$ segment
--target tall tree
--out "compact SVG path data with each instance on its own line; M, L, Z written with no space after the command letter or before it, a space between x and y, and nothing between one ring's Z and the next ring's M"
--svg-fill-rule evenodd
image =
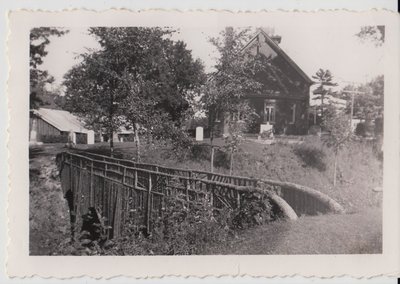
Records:
M318 86L314 92L318 95L313 99L322 101L321 102L321 115L323 118L324 110L324 100L326 96L330 93L330 91L329 87L336 86L337 84L333 82L333 76L330 70L325 70L321 68L311 77L316 80L318 84Z
M204 87L202 101L204 109L209 118L211 144L215 135L215 128L216 120L220 117L237 111L237 107L243 97L251 93L255 93L260 92L262 85L256 77L265 67L260 60L262 56L258 54L254 55L248 50L244 50L245 44L250 40L250 30L246 29L238 30L228 27L221 33L219 38L211 38L210 41L216 48L220 55L215 66L216 71L212 74Z
M349 101L351 100L351 94L348 92L355 92L358 94L354 96L354 114L359 118L366 120L372 120L379 117L383 114L384 102L384 75L379 75L368 82L364 84L357 86L352 85L348 85L344 87L340 97ZM346 112L350 113L350 107L349 105Z
M385 40L385 26L381 25L377 25L379 26L365 26L361 27L360 31L355 35L360 38L361 41L366 42L364 41L369 41L373 43L378 47L378 46L382 46Z
M40 27L34 28L30 31L30 108L36 108L40 106L43 102L42 97L49 95L46 89L46 84L54 83L54 79L47 71L40 68L43 63L43 58L48 54L47 47L50 43L50 38L55 36L59 37L63 35L68 32L68 30L56 28L44 27Z
M169 37L173 31L166 29L133 27L131 28L91 28L90 31L99 41L101 49L95 53L83 55L83 60L81 64L73 68L66 77L67 90L66 94L71 110L83 114L93 114L101 117L101 121L106 126L111 138L113 132L118 129L121 124L134 128L137 144L139 140L138 132L141 127L150 131L155 120L161 116L169 118L172 123L179 125L189 107L188 99L201 84L204 77L202 63L193 59L190 52L182 42L174 42ZM112 138L110 147L113 148Z
M216 124L217 119L221 119L229 121L229 115L238 111L238 108L244 97L248 95L261 93L263 88L280 88L284 93L288 93L288 86L293 83L289 77L284 75L282 71L275 65L273 58L265 56L259 49L245 48L252 35L250 29L235 29L231 27L227 27L218 38L211 38L210 41L215 47L219 54L215 67L216 71L211 74L204 87L201 101L209 120L211 147L213 149L213 140L215 136ZM213 169L213 150L211 152L211 169ZM254 44L261 44L257 42Z

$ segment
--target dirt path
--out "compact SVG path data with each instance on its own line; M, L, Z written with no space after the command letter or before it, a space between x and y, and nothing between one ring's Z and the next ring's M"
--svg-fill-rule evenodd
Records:
M262 226L243 232L233 241L224 245L223 247L213 248L205 253L230 254L342 254L382 253L382 214L380 209L376 208L367 211L354 214L311 216L302 217L295 221L281 221Z
M30 187L29 191L30 197L29 219L30 225L29 245L30 255L48 255L53 254L60 243L66 241L70 235L69 218L68 208L61 189L59 181L58 172L55 160L56 153L59 151L59 147L39 147L30 150Z

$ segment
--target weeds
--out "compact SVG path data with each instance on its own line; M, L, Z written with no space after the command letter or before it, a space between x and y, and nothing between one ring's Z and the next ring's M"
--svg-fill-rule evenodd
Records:
M164 210L161 215L153 216L150 233L146 234L143 226L137 226L136 218L131 218L129 223L125 223L126 227L124 237L108 240L108 232L100 227L97 219L91 225L88 221L74 241L70 239L60 244L56 254L87 255L186 255L201 254L211 245L228 241L236 234L236 230L248 228L269 222L272 218L271 206L267 200L256 194L250 194L242 199L242 205L240 210L230 210L226 209L216 210L205 199L196 203L188 203L179 196L170 196L165 198ZM95 220L87 214L83 220Z
M315 145L305 144L300 144L295 146L293 150L296 155L304 162L304 166L314 168L319 170L320 171L324 171L326 170L326 166L325 159L326 155L324 151L321 147L316 147Z

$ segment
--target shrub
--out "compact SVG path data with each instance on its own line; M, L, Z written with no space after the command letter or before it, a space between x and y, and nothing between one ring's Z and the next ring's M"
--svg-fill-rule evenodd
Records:
M204 160L209 161L210 161L211 157L211 148L209 145L205 144L196 144L192 146L191 151L191 159L198 161ZM214 151L214 166L218 167L222 167L228 169L229 167L230 162L229 157L229 153L220 148L215 148Z
M233 212L231 219L231 227L234 229L243 229L267 223L271 221L273 217L272 206L268 198L257 193L252 193L250 194L242 195L241 204L240 209Z
M182 255L199 254L210 244L221 242L227 239L229 228L220 215L219 218L214 214L214 210L208 202L191 204L188 208L186 202L177 202L175 198L168 198L166 202L166 209L163 216L156 221L154 231L152 232L151 239L155 245L154 250L163 255Z
M355 130L355 134L358 136L366 137L367 133L367 128L366 123L362 122L358 123Z
M210 203L204 200L197 202L188 203L183 196L175 195L166 197L162 214L152 217L151 231L148 235L145 228L136 222L139 216L134 216L126 225L124 236L117 239L107 240L107 230L99 226L100 221L92 216L85 216L86 224L85 228L79 233L74 241L68 240L59 245L58 254L87 255L185 255L200 254L211 245L227 241L234 229L244 229L269 222L272 218L272 207L267 198L255 193L250 193L242 196L241 209L233 211L228 209L217 210L212 207Z
M228 169L229 169L230 163L230 155L228 152L221 149L217 148L214 153L214 165L217 167L222 167Z
M305 144L301 143L303 144L296 145L293 150L296 155L304 162L305 166L318 169L320 171L324 171L326 170L326 166L325 159L326 155L323 149L316 146L312 144Z
M191 158L195 160L210 160L211 152L210 146L207 144L195 144L191 149Z

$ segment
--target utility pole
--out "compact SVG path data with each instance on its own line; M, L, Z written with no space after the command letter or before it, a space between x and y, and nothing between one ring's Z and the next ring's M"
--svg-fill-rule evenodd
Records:
M364 94L367 92L357 91L350 91L344 90L341 92L346 93L352 94L351 95L351 105L350 122L350 127L352 122L354 111L354 95L357 94Z

